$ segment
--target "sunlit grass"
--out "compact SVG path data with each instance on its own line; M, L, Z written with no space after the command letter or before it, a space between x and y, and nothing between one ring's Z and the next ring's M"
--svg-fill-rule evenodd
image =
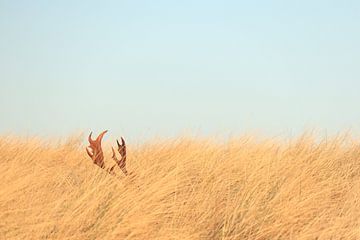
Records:
M64 143L50 144L34 139L0 138L0 239L360 239L360 143L348 136L316 141L308 134L300 138L289 141L261 140L249 137L233 139L221 144L209 139L199 139L183 138L128 147L128 166L131 176L126 177L118 170L116 178L94 165L86 154L80 139L72 138ZM105 161L110 165L110 147L105 144Z

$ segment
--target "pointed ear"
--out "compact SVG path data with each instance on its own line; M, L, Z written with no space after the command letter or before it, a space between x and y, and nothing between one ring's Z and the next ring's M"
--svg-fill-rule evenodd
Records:
M113 173L114 169L116 165L117 164L114 165L110 168L109 173Z
M120 147L121 149L121 145L117 139L116 141L119 149Z
M89 151L88 147L86 147L87 154L88 154L90 158L93 158L93 154Z
M103 131L98 137L97 136L96 142L100 144L101 144L102 139L105 134L106 134L108 130Z

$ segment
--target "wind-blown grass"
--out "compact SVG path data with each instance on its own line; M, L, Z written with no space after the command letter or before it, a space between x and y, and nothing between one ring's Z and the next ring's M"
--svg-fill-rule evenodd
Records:
M244 137L219 144L209 139L177 139L145 144L140 146L128 146L128 170L133 173L127 178L118 170L118 177L113 177L92 163L86 154L80 140L72 139L65 143L50 144L34 139L27 140L7 137L0 138L0 239L360 239L360 144L346 135L316 142L309 134L291 141L259 140L249 137ZM105 145L105 162L111 163L109 146Z

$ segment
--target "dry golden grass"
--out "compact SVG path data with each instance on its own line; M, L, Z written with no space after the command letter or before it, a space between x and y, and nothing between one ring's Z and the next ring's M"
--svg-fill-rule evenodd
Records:
M133 173L132 177L119 176L113 177L91 163L79 139L71 139L64 143L50 144L34 139L27 140L8 137L0 137L0 239L7 239L283 239L360 239L360 146L358 142L346 136L316 142L308 134L300 138L290 141L259 140L249 137L234 139L219 145L213 140L184 138L128 147L128 170ZM105 143L105 160L109 165L111 152Z

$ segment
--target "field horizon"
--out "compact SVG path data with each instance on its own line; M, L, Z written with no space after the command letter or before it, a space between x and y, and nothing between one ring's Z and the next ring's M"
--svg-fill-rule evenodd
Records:
M341 134L328 138L320 137L315 134L305 133L301 136L291 139L262 138L249 135L230 138L225 141L217 141L215 137L199 138L186 136L166 139L157 139L134 145L129 144L127 164L130 175L126 176L117 168L115 176L94 165L86 153L86 137L78 135L71 136L66 140L49 141L39 138L27 138L11 136L0 136L0 172L2 179L0 186L0 239L360 239L360 139L347 134ZM111 142L107 139L104 143L105 165L111 166Z

